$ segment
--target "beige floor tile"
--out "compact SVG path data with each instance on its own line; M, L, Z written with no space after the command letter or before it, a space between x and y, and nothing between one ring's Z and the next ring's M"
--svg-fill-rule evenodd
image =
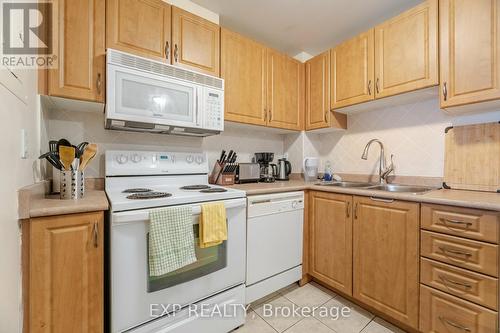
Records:
M303 319L293 326L285 331L285 333L334 333L334 331L329 328L318 320L312 317L308 317Z
M405 331L397 327L378 317L375 317L362 331L362 333L405 333Z
M267 302L271 302L272 300L277 298L281 296L282 295L278 292L274 292L255 301L250 304L250 308L252 309L256 309L257 308L261 305Z
M274 299L261 305L254 310L260 316L278 332L282 332L284 331L302 319L302 317L293 313L294 308L298 308L298 306L294 304L284 297L280 295L280 297Z
M245 325L231 332L238 333L277 333L274 329L252 310L250 310L247 314Z
M339 296L322 305L328 308L335 308L338 313L337 319L335 315L323 316L320 313L316 313L315 317L337 333L358 333L371 321L374 316L369 312ZM350 311L349 315L344 317L340 315L343 307L348 307Z
M322 305L331 299L336 296L336 294L318 286L313 284L307 284L302 287L297 288L288 290L286 292L282 292L282 295L297 305L304 307L304 306L311 307Z

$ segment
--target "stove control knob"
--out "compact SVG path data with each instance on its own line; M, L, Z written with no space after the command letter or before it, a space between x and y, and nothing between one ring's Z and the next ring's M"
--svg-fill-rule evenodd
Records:
M292 204L292 208L295 208L293 209L297 208L298 204L298 202L297 201L293 201Z
M119 164L124 164L128 162L128 156L123 154L122 154L118 156L117 155L116 159Z
M132 154L131 160L135 163L139 163L142 159L140 155L136 154L134 154L133 156Z
M190 164L194 161L194 159L192 155L188 155L186 158L186 162Z
M203 160L203 157L201 156L196 156L196 160L195 158L197 164L202 164Z

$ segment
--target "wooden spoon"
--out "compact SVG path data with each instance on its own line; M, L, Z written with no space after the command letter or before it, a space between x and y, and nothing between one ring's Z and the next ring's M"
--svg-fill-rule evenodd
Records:
M60 146L59 149L59 157L64 167L64 170L71 170L71 165L73 162L75 158L75 154L76 152L74 147L69 146Z
M95 144L88 144L83 153L80 159L80 165L79 169L80 171L84 171L90 161L93 159L97 152L97 145Z

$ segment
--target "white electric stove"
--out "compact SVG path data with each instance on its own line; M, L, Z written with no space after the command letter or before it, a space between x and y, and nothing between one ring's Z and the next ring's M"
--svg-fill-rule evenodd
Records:
M246 255L246 203L245 192L208 184L208 163L206 155L202 153L123 151L106 151L106 190L110 203L110 280L111 332L149 332L197 332L218 333L227 332L243 324L245 312L241 305L245 304L244 288ZM149 211L172 206L189 206L192 210L197 262L160 277L150 277L148 271L148 251ZM222 201L226 208L228 228L228 240L217 246L203 249L199 248L199 216L202 203ZM207 317L211 309L217 310L223 307L232 313Z

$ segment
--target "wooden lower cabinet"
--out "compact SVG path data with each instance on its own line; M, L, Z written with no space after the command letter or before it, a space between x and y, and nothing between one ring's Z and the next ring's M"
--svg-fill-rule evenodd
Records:
M309 212L310 258L309 267L310 275L331 287L348 295L352 295L352 196L332 193L320 192L311 192L309 196Z
M36 218L23 221L23 276L25 332L35 333L42 332L64 332L99 333L104 331L103 316L103 212L86 213Z
M353 243L353 297L361 302L382 312L400 322L413 328L418 329L419 282L419 204L416 203L354 196Z
M471 333L494 333L498 332L498 313L458 298L425 286L421 286L420 319L420 331L426 333L456 333L462 332Z

